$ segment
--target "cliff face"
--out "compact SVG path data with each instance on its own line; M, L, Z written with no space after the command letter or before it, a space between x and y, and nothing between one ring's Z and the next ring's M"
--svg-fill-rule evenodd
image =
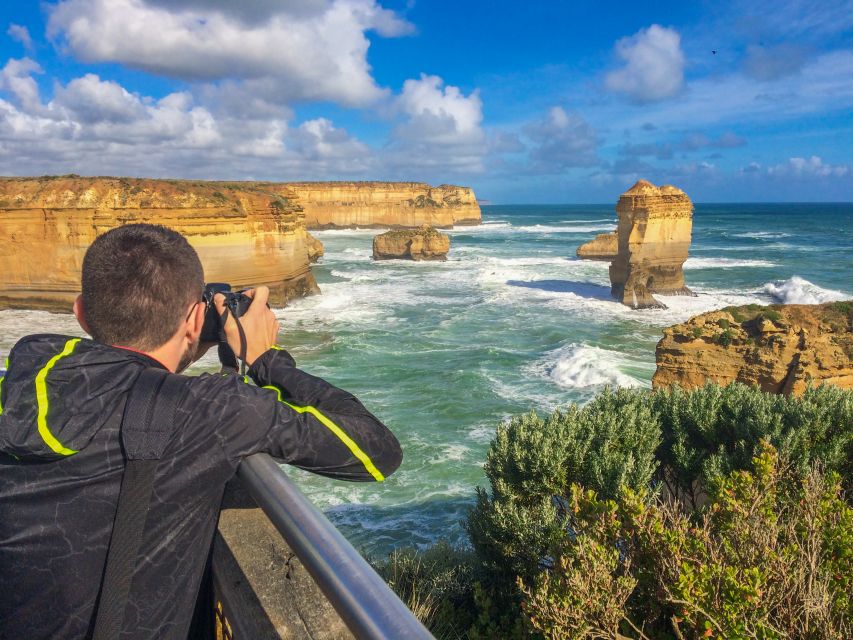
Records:
M445 260L450 248L450 237L426 225L416 230L394 230L375 236L373 242L373 258L377 260L396 259L425 260Z
M664 307L651 294L656 293L667 295L683 294L693 295L685 285L682 267L687 258L691 239L693 206L687 195L678 188L667 185L659 188L641 179L620 197L616 209L619 217L618 230L618 252L610 267L611 293L622 303L635 308Z
M598 234L594 239L583 244L576 251L577 257L582 259L601 260L611 261L616 258L618 251L618 232L610 232L608 233Z
M666 329L656 349L657 370L653 378L653 387L659 387L677 383L686 389L703 385L708 379L725 385L735 381L758 386L767 392L800 394L810 379L815 384L826 383L853 389L853 301L812 305L775 305L768 307L754 305L730 308L697 316L684 323Z
M224 183L112 178L83 178L73 177L0 179L0 237L4 238L0 252L0 307L33 308L67 311L80 288L80 273L85 250L97 235L124 223L140 222L161 224L184 234L200 255L207 281L225 281L237 287L269 285L273 304L283 304L287 299L319 291L309 268L305 228L302 214L291 193L279 188L275 193L247 183Z
M418 227L425 224L430 226L447 228L454 225L477 224L481 223L481 211L471 188L448 185L433 187L423 183L397 182L306 182L302 183L286 183L280 186L297 197L300 205L304 210L306 226L310 229L345 227Z

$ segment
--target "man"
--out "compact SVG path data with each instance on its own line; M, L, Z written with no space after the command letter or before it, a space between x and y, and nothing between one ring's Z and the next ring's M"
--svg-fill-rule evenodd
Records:
M116 228L97 238L84 256L81 293L74 305L74 314L92 340L38 334L22 339L12 348L0 397L0 638L83 638L91 635L125 462L119 432L128 392L143 369L155 367L178 373L197 358L205 311L202 267L195 252L181 235L162 227L138 224ZM241 320L246 338L246 362L253 385L237 374L184 377L174 425L157 425L173 432L157 467L150 506L123 619L122 638L186 638L217 519L224 485L234 474L242 458L262 450L292 465L334 478L357 481L381 481L399 466L402 454L396 438L352 395L297 369L289 353L274 346L279 326L266 304L269 290L260 286L252 292L253 302ZM239 354L241 341L232 316L224 326L229 345ZM223 311L223 295L213 300L220 315Z

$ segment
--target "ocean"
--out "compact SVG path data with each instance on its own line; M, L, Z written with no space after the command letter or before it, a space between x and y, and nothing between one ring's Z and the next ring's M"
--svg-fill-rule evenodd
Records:
M378 230L328 230L313 233L325 244L325 257L313 268L323 293L275 311L283 327L278 343L292 352L299 366L353 392L399 436L405 455L401 468L383 484L357 484L333 481L290 468L298 484L359 549L378 556L403 545L425 546L443 537L457 544L465 540L462 522L474 499L475 487L485 485L482 463L496 428L510 416L531 410L546 412L571 402L585 402L606 385L648 388L655 369L654 350L663 328L696 314L734 304L816 303L853 297L853 204L696 204L690 256L685 265L685 279L697 297L659 297L669 309L634 311L609 298L608 263L576 260L575 249L596 234L616 228L615 208L611 205L483 206L483 225L451 229L452 247L447 262L371 261L371 243ZM0 313L0 358L5 358L16 339L29 333L49 331L81 335L73 317L30 311L4 311ZM196 372L216 367L210 355L192 368Z

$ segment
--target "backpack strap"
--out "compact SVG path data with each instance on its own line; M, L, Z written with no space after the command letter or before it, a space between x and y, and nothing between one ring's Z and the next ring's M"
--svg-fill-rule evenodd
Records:
M93 640L114 640L120 634L146 522L157 465L174 430L175 414L182 389L182 378L161 369L147 368L141 372L130 392L122 418L121 433L126 462L122 478L117 507L96 614Z

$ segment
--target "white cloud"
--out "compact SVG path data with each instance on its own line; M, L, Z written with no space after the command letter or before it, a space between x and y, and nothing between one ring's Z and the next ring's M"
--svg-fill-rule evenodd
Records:
M456 86L443 86L442 78L421 73L420 79L409 79L404 82L402 93L398 99L398 106L409 118L407 123L397 130L401 138L421 140L429 140L436 144L455 144L467 142L480 142L484 136L481 128L482 118L482 102L476 90L466 97Z
M42 73L42 68L38 63L28 57L21 59L10 59L0 73L0 90L6 90L13 94L19 103L30 112L38 112L41 108L38 86L31 74Z
M25 26L12 23L7 29L7 33L12 39L21 43L27 51L31 51L33 48L33 43L28 28Z
M754 123L761 124L787 122L810 115L840 113L853 108L853 50L838 50L823 54L806 63L800 73L782 78L770 83L758 83L743 73L735 72L720 76L712 75L691 81L689 90L676 100L644 105L643 109L626 112L623 106L618 104L599 105L589 112L591 121L602 126L617 122L624 128L639 128L646 122L666 123L669 130L702 128L727 124L741 128Z
M848 165L834 165L826 163L818 156L814 155L808 158L798 157L789 158L787 162L772 167L768 167L767 173L771 175L791 176L838 177L843 177L852 171Z
M372 0L333 0L321 3L308 0L286 4L257 0L247 4L190 0L175 2L132 0L63 0L49 9L48 35L85 62L116 62L152 73L196 82L247 81L254 84L246 89L261 93L269 101L329 100L348 105L368 105L387 93L374 82L366 56L370 44L365 32L372 29L386 36L402 35L410 25Z
M91 73L79 78L74 79L65 86L57 86L55 93L55 103L70 110L80 122L88 123L107 122L131 122L144 116L145 108L139 98L131 94L117 83L110 81L103 81L96 75Z
M13 175L64 173L166 177L292 179L323 179L347 177L375 177L383 168L370 148L327 119L318 117L293 127L278 113L265 113L255 117L234 117L225 112L217 114L197 102L192 94L183 90L158 99L131 93L117 83L90 73L55 86L53 99L43 102L32 74L42 71L36 62L26 59L8 61L0 74L0 174Z
M679 93L683 89L685 59L681 46L680 35L674 30L653 23L649 28L641 30L632 36L621 39L616 44L616 54L626 63L623 67L608 73L605 79L605 87L614 92L626 94L637 102L651 102L669 98Z
M483 158L487 149L486 137L482 127L482 102L477 89L466 96L458 87L444 84L441 77L423 74L417 79L409 79L404 82L403 89L394 104L397 112L404 117L404 121L393 129L391 142L386 149L385 158L386 165L398 176L412 170L434 169L443 176L456 172L481 172L483 168Z

